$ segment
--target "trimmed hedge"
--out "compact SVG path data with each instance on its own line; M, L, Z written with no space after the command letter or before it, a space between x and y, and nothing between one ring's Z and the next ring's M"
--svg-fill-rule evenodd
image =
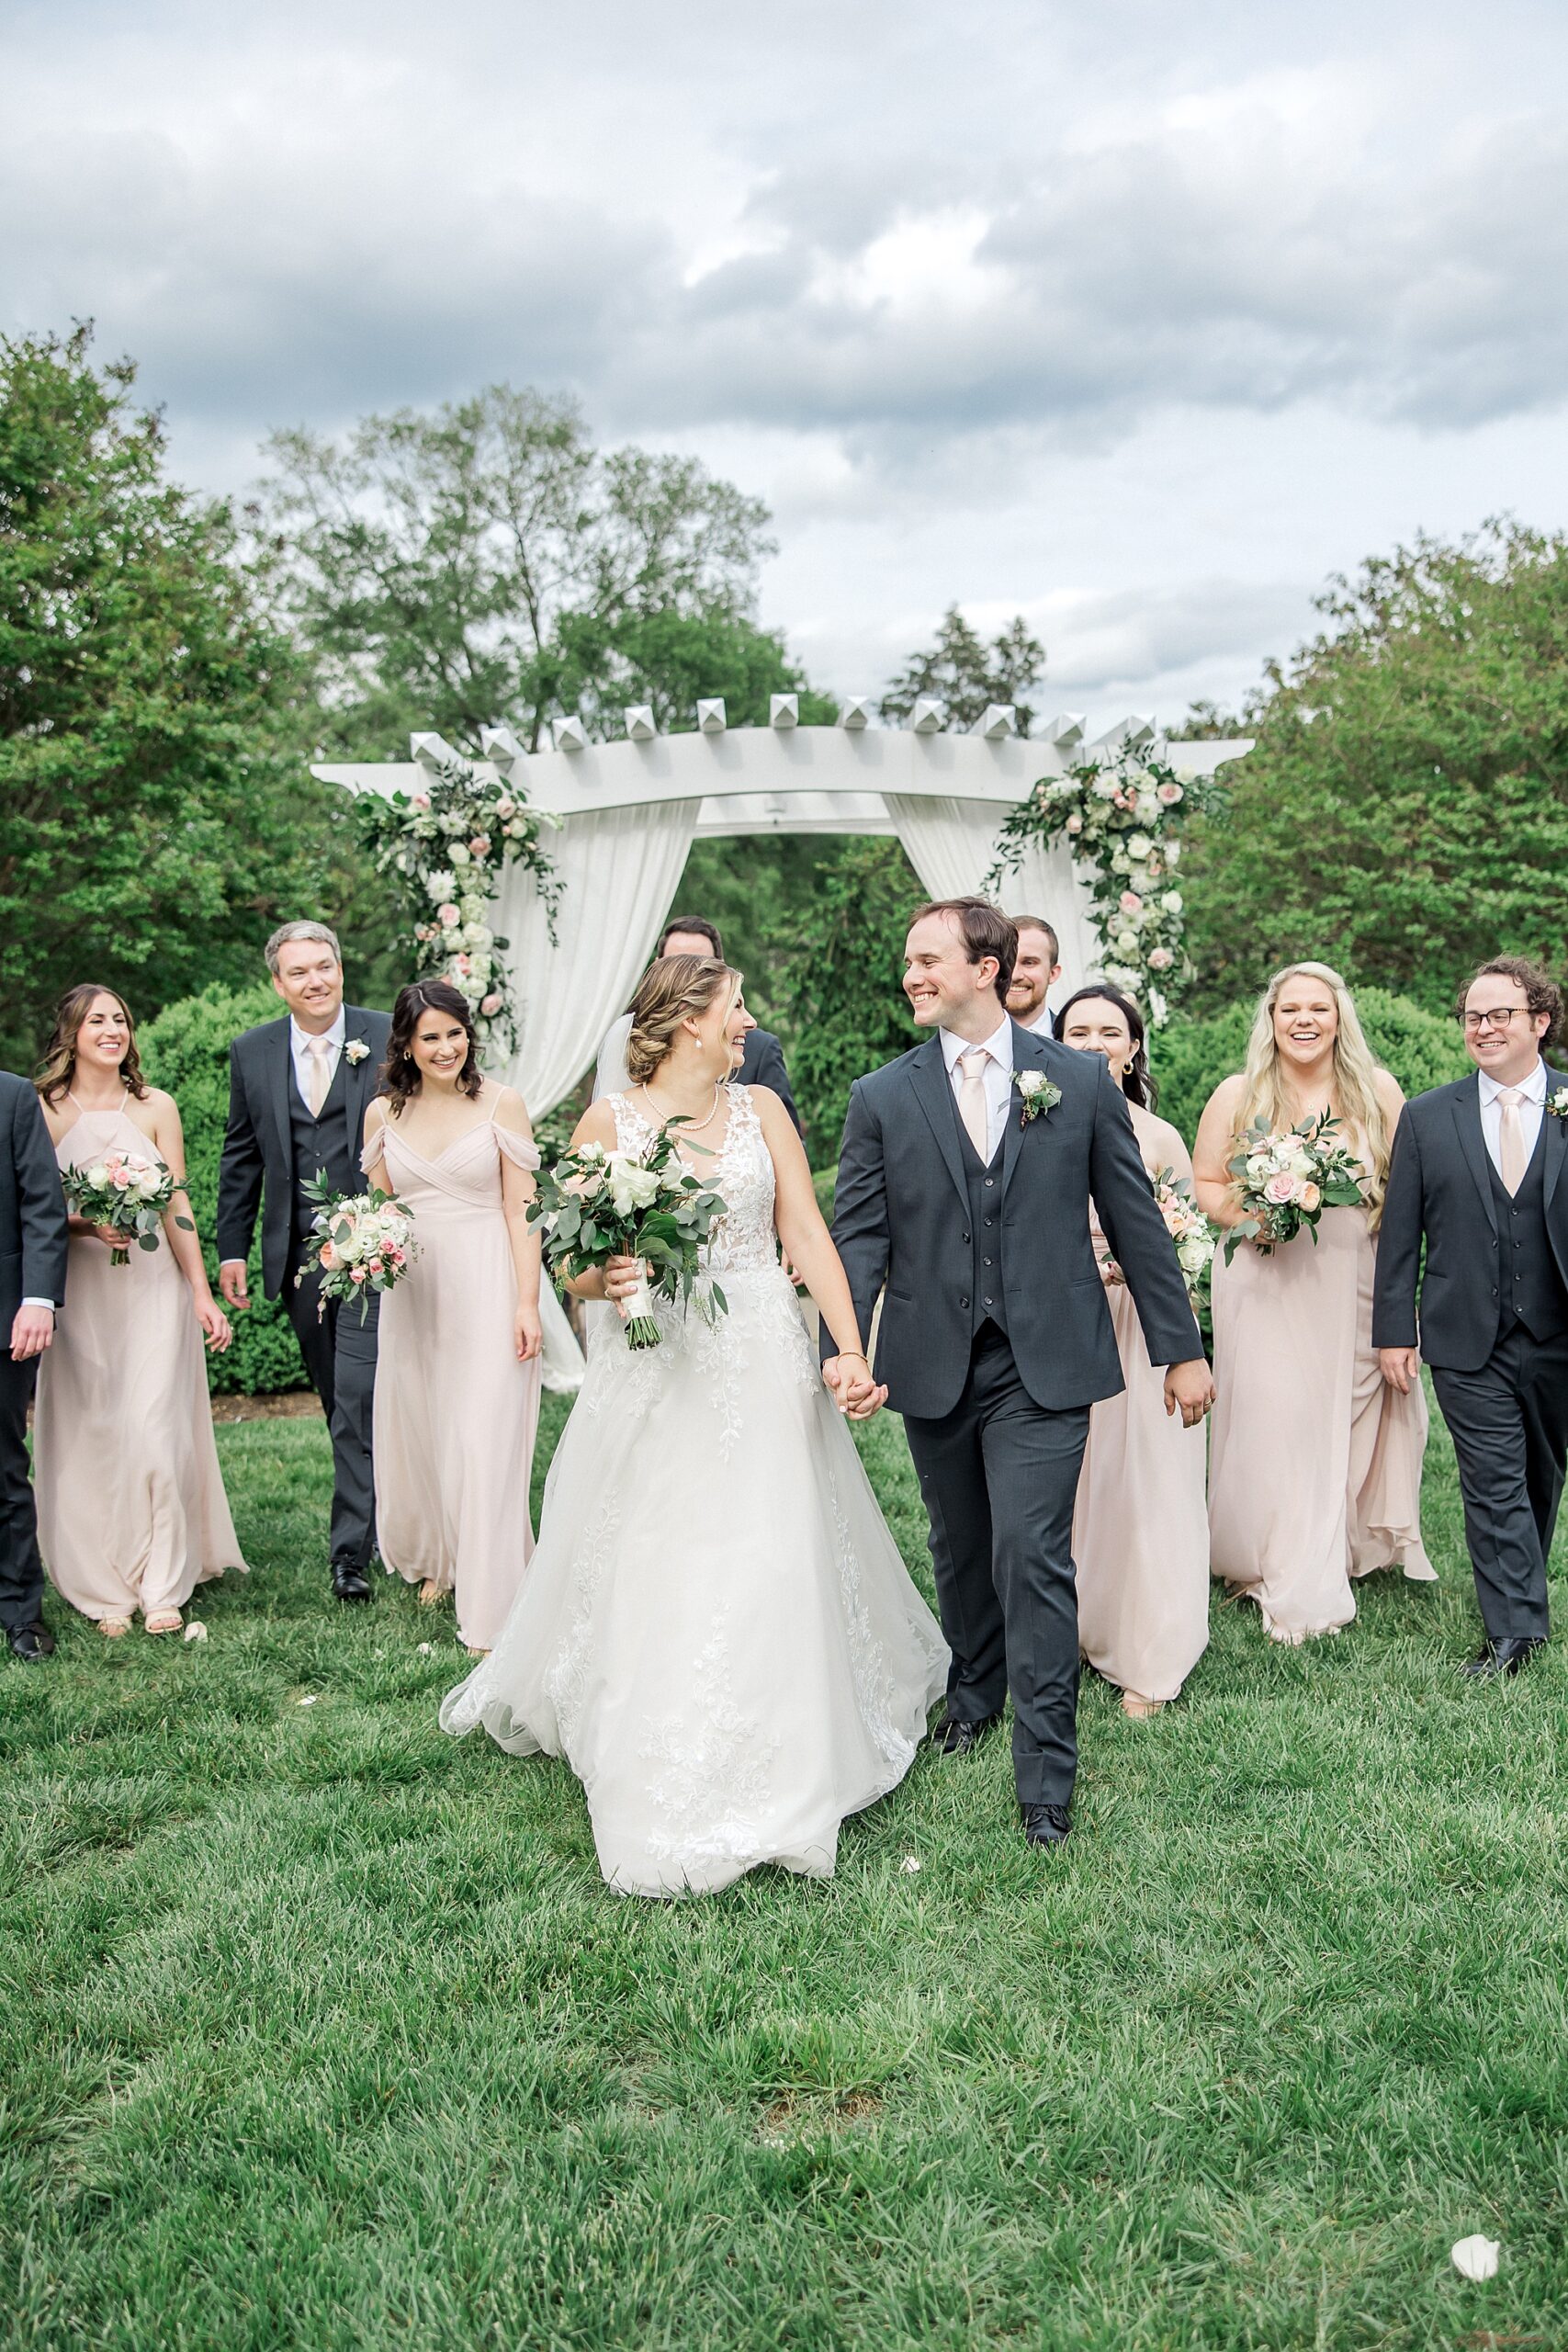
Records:
M218 1175L229 1097L228 1048L239 1032L280 1014L279 1000L270 984L237 990L221 984L167 1006L140 1032L139 1043L147 1078L174 1095L181 1114L192 1204L210 1276L217 1288L217 1258L214 1243ZM250 1261L251 1308L231 1317L235 1337L230 1351L208 1358L209 1385L215 1393L267 1394L309 1386L297 1341L280 1302L266 1301L263 1296L258 1238Z
M1168 1028L1151 1036L1151 1061L1159 1089L1158 1109L1191 1143L1204 1105L1220 1080L1242 1069L1257 1000L1251 1000L1199 1022L1174 1017ZM1456 1025L1402 996L1374 987L1356 990L1356 1006L1375 1057L1390 1069L1408 1097L1462 1076L1472 1065Z

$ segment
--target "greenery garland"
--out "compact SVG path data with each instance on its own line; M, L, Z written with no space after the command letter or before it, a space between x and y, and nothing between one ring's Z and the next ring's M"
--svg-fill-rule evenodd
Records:
M411 956L417 979L446 979L468 1000L483 1054L497 1058L515 1051L519 1021L504 956L511 943L492 931L489 919L505 860L520 864L534 874L552 939L561 882L541 838L543 822L559 822L529 808L521 786L479 774L470 763L454 756L440 763L428 786L410 795L362 796L360 816L378 871L390 878L401 899L406 925L398 944Z
M1124 749L1111 764L1082 763L1062 776L1043 778L1008 816L998 833L998 855L984 886L993 895L1021 865L1027 844L1066 839L1074 858L1087 870L1093 902L1091 917L1103 951L1102 978L1145 1004L1153 1026L1165 1025L1171 998L1196 971L1183 949L1184 904L1175 882L1183 825L1193 813L1210 813L1223 803L1225 790L1212 778L1178 771L1165 763Z

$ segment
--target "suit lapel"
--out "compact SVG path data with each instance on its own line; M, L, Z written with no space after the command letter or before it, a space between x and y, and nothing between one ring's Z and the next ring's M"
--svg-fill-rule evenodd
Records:
M1025 1130L1021 1103L1015 1083L1010 1102L1003 1140L1002 1190L1004 1198L1022 1148ZM1043 1069L1046 1057L1041 1043L1033 1033L1024 1030L1015 1021L1012 1025L1015 1081L1017 1072L1023 1069Z
M951 1082L947 1073L940 1034L933 1035L917 1053L908 1069L908 1078L961 1199L967 1211L969 1197L957 1141L956 1122L953 1113Z
M1465 1080L1454 1101L1453 1114L1461 1145L1481 1197L1489 1226L1495 1235L1496 1220L1489 1161L1480 1116L1479 1074Z
M1568 1142L1568 1121L1552 1114L1549 1108L1543 1108L1544 1189L1545 1204L1550 1206L1562 1169ZM1561 1087L1568 1086L1568 1080L1548 1065L1547 1069L1547 1104Z
M280 1023L275 1023L265 1040L267 1093L270 1106L276 1121L284 1164L292 1176L293 1148L289 1091L292 1084L291 1021L287 1015Z

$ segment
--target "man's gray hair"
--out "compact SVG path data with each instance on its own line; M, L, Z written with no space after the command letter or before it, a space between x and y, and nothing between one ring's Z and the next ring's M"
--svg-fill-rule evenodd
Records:
M296 941L315 942L328 944L340 967L343 961L339 940L334 933L325 925L311 921L298 921L286 923L277 928L266 942L264 953L268 970L276 978L278 971L280 952L284 945Z

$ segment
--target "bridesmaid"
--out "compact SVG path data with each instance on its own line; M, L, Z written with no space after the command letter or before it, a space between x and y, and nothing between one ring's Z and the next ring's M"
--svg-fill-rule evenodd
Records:
M1205 1433L1167 1415L1162 1370L1152 1365L1131 1295L1108 1257L1091 1205L1091 1218L1126 1385L1122 1393L1094 1405L1077 1494L1073 1536L1082 1655L1121 1693L1123 1712L1135 1719L1148 1718L1177 1695L1208 1642L1209 1541L1204 1487ZM1102 982L1078 989L1055 1015L1055 1035L1068 1047L1106 1057L1121 1082L1144 1162L1152 1179L1163 1170L1191 1179L1191 1162L1179 1130L1156 1115L1143 1017L1131 1000Z
M382 1088L366 1113L364 1170L412 1211L420 1255L382 1302L374 1411L374 1456L378 1544L388 1569L419 1585L423 1603L454 1590L460 1638L473 1656L489 1651L503 1625L533 1546L528 1498L540 1397L539 1239L525 1222L539 1159L520 1096L480 1074L471 1012L462 994L435 979L403 988L395 1003Z
M226 1350L231 1328L211 1293L197 1232L175 1221L190 1216L181 1123L175 1100L142 1079L130 1010L116 992L87 983L62 998L37 1085L62 1169L119 1147L160 1160L173 1170L177 1188L155 1253L132 1248L128 1266L112 1267L108 1251L120 1238L71 1216L69 1303L40 1367L35 1419L35 1463L40 1542L50 1576L63 1598L110 1638L124 1637L139 1607L149 1634L175 1633L194 1587L231 1568L244 1569L219 1466L202 1349Z
M1216 1223L1232 1227L1244 1216L1227 1167L1244 1130L1260 1117L1274 1133L1331 1111L1363 1163L1365 1206L1325 1209L1314 1243L1306 1229L1268 1255L1244 1241L1229 1266L1216 1254L1213 1291L1216 1385L1210 1478L1213 1573L1257 1600L1269 1635L1290 1645L1340 1628L1357 1613L1350 1580L1398 1563L1411 1580L1435 1579L1419 1536L1419 1489L1428 1414L1419 1383L1404 1396L1382 1381L1371 1335L1377 1229L1402 1092L1393 1076L1375 1063L1344 979L1322 963L1303 963L1276 974L1256 1012L1244 1071L1223 1081L1203 1111L1194 1152L1198 1202Z

